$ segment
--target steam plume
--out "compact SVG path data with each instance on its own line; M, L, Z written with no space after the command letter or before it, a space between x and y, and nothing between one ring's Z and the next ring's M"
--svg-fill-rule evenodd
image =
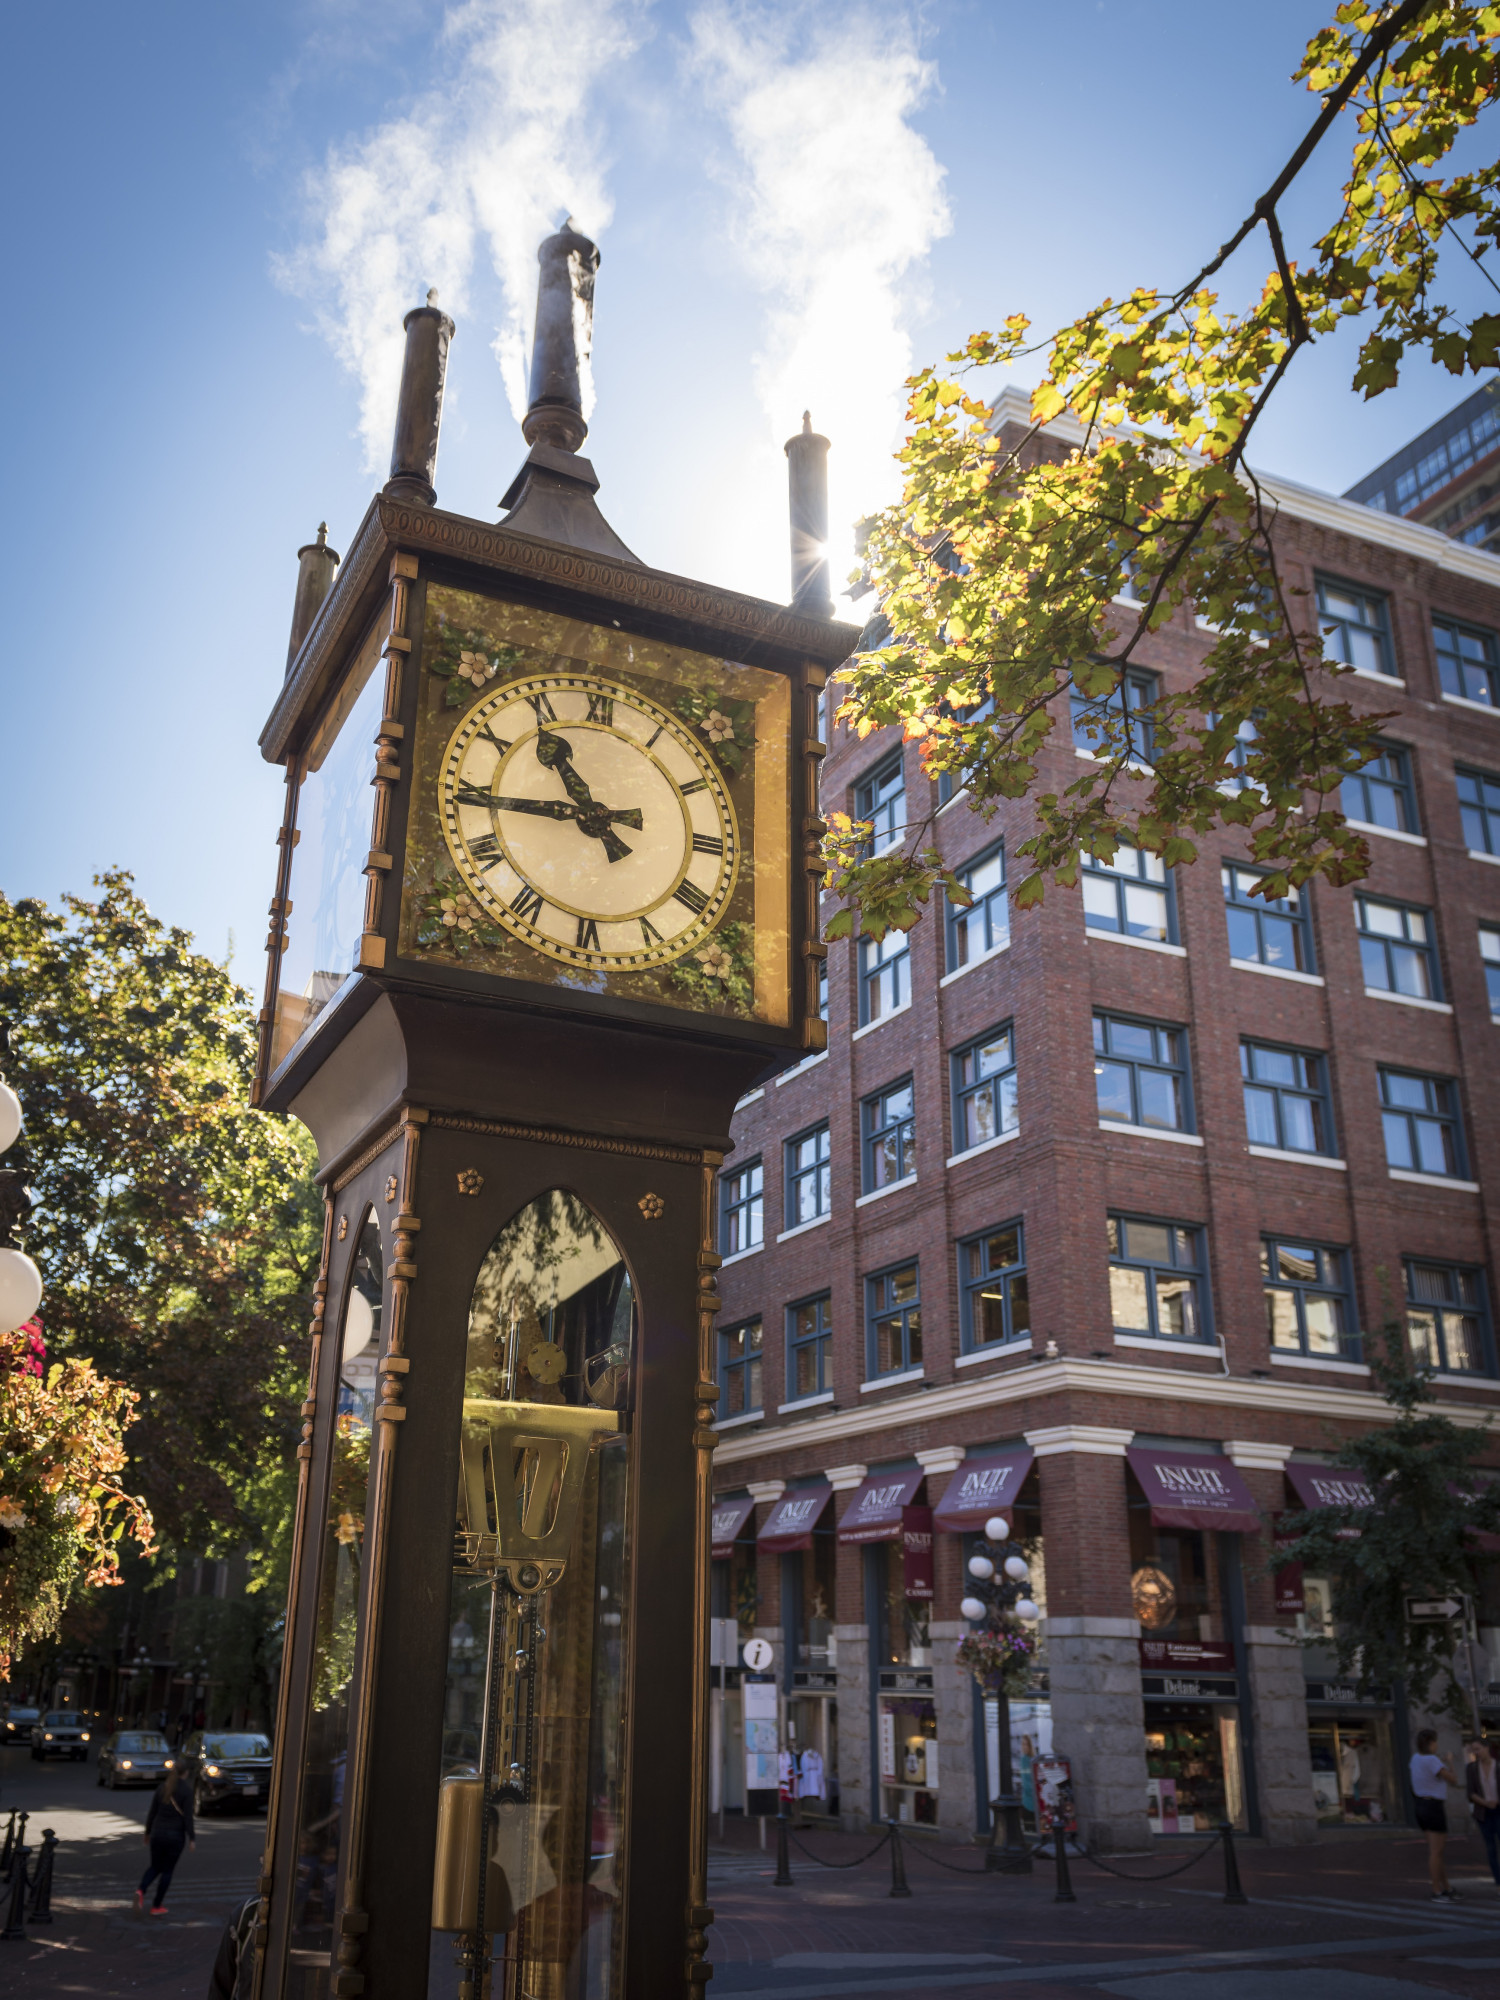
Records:
M891 462L904 408L903 381L913 371L910 327L927 305L920 267L933 242L951 229L941 166L910 120L935 84L935 66L921 58L913 18L902 9L815 10L807 6L764 8L711 0L691 17L691 65L726 121L738 159L729 177L733 209L731 229L749 271L768 297L768 320L754 367L775 459L806 408L835 445L829 461L832 572L836 597L852 563L852 523L898 491L898 468Z
M389 448L403 344L401 317L433 285L444 308L461 319L470 309L477 263L486 254L503 290L503 319L493 344L516 416L525 410L527 337L535 295L537 243L570 211L583 231L596 236L612 213L586 104L601 75L630 54L640 38L635 0L460 0L444 16L439 80L406 113L332 153L307 187L318 233L301 251L277 264L277 277L288 289L315 302L324 336L361 385L360 427L369 471L378 471Z

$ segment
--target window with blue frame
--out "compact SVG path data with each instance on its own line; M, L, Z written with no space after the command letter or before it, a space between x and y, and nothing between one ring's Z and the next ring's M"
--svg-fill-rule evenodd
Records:
M868 1025L899 1011L910 1000L910 942L908 933L891 929L879 940L863 937L859 941L859 1014L861 1026Z
M922 1365L922 1343L919 1266L914 1260L870 1277L866 1281L867 1335L867 1366L869 1379L918 1368Z
M1175 913L1171 875L1158 856L1149 851L1122 844L1108 864L1085 854L1080 878L1086 928L1102 932L1164 942L1175 941Z
M1009 943L1010 931L1003 846L997 846L953 871L974 900L967 908L946 903L947 969L951 973Z
M1479 949L1485 976L1490 1008L1494 1018L1500 1021L1500 928L1481 924L1478 931Z
M1482 1268L1426 1260L1406 1259L1408 1348L1419 1365L1450 1373L1492 1373L1491 1344L1484 1274Z
M788 1398L794 1400L822 1394L832 1389L831 1352L832 1320L830 1295L826 1293L787 1307L787 1334Z
M1117 1333L1190 1341L1206 1340L1209 1336L1202 1230L1195 1226L1114 1215L1107 1222L1113 1325Z
M717 1414L720 1419L762 1412L763 1325L759 1318L719 1332L719 1385L722 1393Z
M993 696L987 696L972 706L960 708L945 702L940 704L942 711L967 725L974 725L993 714ZM966 775L944 770L937 775L939 806L947 804L962 790L967 781Z
M831 1212L830 1127L825 1121L786 1141L784 1150L786 1168L785 1227L791 1229L817 1220Z
M1325 658L1369 674L1396 676L1390 632L1386 598L1331 579L1319 578L1316 585L1319 619Z
M1439 999L1440 989L1431 913L1420 908L1357 895L1354 900L1365 988L1421 999Z
M1491 707L1500 707L1500 665L1497 661L1496 637L1493 632L1464 625L1449 619L1433 617L1433 633L1441 687L1445 694Z
M1343 780L1341 791L1341 809L1349 819L1390 831L1417 834L1419 827L1410 756L1405 747L1381 742L1363 767Z
M728 1258L763 1244L763 1167L760 1158L720 1175L720 1253Z
M863 1100L862 1109L864 1192L872 1192L913 1175L916 1170L913 1084L910 1076Z
M1258 740L1257 720L1246 716L1237 725L1235 737L1229 751L1229 772L1219 781L1219 790L1228 793L1237 793L1249 787L1259 791L1258 783L1247 775L1247 760L1255 750Z
M1016 1063L1013 1030L1006 1026L990 1032L954 1052L952 1062L953 1143L958 1154L1003 1136L1018 1124Z
M1250 1143L1279 1150L1332 1156L1334 1150L1325 1063L1322 1054L1242 1040L1240 1049L1247 1136Z
M1221 867L1221 881L1226 903L1230 955L1233 960L1310 974L1315 970L1308 906L1303 892L1290 887L1284 897L1270 901L1254 892L1264 878L1262 872L1233 865Z
M906 805L902 756L899 752L879 767L856 788L856 817L871 824L872 830L869 853L878 854L900 843L906 832Z
M1094 757L1113 758L1126 748L1130 762L1149 767L1153 756L1152 711L1159 689L1159 677L1141 669L1127 669L1113 690L1106 696L1094 698L1075 691L1070 698L1073 735L1076 748Z
M1267 1238L1262 1242L1260 1255L1269 1340L1274 1350L1354 1361L1360 1359L1360 1344L1356 1331L1347 1251L1291 1239Z
M1455 1084L1451 1080L1381 1067L1378 1073L1386 1156L1390 1168L1444 1177L1463 1178L1465 1158Z
M1455 775L1466 846L1472 852L1500 856L1500 779L1478 771L1459 768Z
M826 1023L829 1018L829 977L827 959L816 960L817 1016Z
M1030 1333L1028 1280L1025 1266L1023 1224L1015 1221L961 1242L958 1247L961 1296L961 1337L966 1352L1028 1338Z
M1101 1119L1159 1129L1189 1132L1193 1127L1185 1032L1179 1028L1098 1012L1093 1017L1094 1067L1098 1113Z

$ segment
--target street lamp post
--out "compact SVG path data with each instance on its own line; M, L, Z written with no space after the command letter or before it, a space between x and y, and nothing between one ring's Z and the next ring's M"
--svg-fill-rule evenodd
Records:
M990 1872L1029 1873L1033 1865L1021 1822L1021 1802L1016 1790L1010 1737L1008 1659L994 1655L1008 1653L1011 1659L1028 1656L1033 1649L1020 1627L1035 1624L1041 1612L1030 1596L1030 1575L1028 1561L1018 1553L1002 1554L1009 1537L1009 1523L998 1514L985 1522L985 1546L968 1559L969 1593L961 1602L961 1612L977 1629L970 1637L991 1640L990 1659L977 1662L976 1678L993 1681L997 1703L1000 1794L991 1804L992 1824L985 1865ZM996 1844L1001 1816L1004 1821L1004 1842Z

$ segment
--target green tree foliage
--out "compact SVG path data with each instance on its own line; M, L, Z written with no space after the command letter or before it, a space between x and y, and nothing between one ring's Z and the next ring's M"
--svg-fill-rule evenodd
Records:
M44 1271L43 1325L55 1359L87 1358L136 1394L126 1482L144 1494L162 1536L180 1552L250 1551L256 1568L275 1567L305 1368L304 1344L322 1230L307 1138L295 1124L247 1108L256 1043L250 998L182 932L153 918L123 871L96 877L97 901L66 897L60 913L33 899L0 900L0 1014L12 1027L11 1081L26 1108L26 1169L38 1207L27 1225L27 1247Z
M912 380L902 502L868 523L867 571L893 636L850 663L840 718L863 734L896 723L921 744L928 773L953 773L979 812L1030 795L1038 830L1018 848L1031 864L1016 893L1022 907L1040 901L1049 879L1072 887L1084 852L1106 859L1128 838L1180 866L1196 858L1198 838L1222 823L1243 829L1270 898L1318 873L1345 883L1365 873L1369 852L1333 804L1342 776L1365 760L1381 721L1344 703L1309 613L1278 572L1272 508L1245 458L1255 425L1299 352L1357 320L1365 330L1353 380L1368 398L1394 385L1405 356L1424 355L1459 375L1500 363L1500 313L1462 314L1436 293L1454 264L1497 295L1484 263L1500 234L1499 170L1472 130L1496 95L1500 10L1439 0L1351 1L1312 40L1295 75L1323 102L1303 142L1215 257L1172 293L1146 288L1101 305L1039 343L1019 313ZM1151 771L1140 775L1123 713L1103 711L1095 762L1061 792L1037 791L1038 757L1075 693L1100 701L1113 694L1147 638L1186 605L1212 624L1213 637L1192 686L1162 693L1147 717L1154 741ZM943 869L915 823L903 854L870 859L846 816L831 817L827 883L846 900L828 935L912 927ZM1288 256L1277 209L1327 134L1340 122L1353 126L1351 163L1337 210L1300 269ZM1027 439L1011 450L994 431L989 405L965 387L973 371L1030 358L1043 367ZM1273 265L1256 300L1243 313L1225 310L1210 283L1229 257L1263 231ZM1222 790L1242 724L1255 732L1243 789ZM1080 432L1076 446L1041 436L1038 426L1063 417ZM1484 164L1443 173L1460 145ZM1115 602L1129 577L1137 608Z
M1378 1388L1394 1419L1332 1451L1329 1462L1358 1472L1375 1496L1374 1504L1300 1510L1282 1517L1275 1569L1299 1562L1307 1572L1330 1579L1335 1651L1341 1675L1379 1685L1401 1680L1417 1705L1469 1720L1464 1695L1452 1676L1453 1648L1462 1631L1457 1624L1407 1621L1408 1596L1440 1599L1477 1591L1478 1536L1500 1534L1500 1481L1476 1471L1475 1461L1489 1443L1486 1428L1462 1428L1432 1408L1431 1370L1410 1366L1399 1326L1392 1325L1382 1334L1383 1353L1369 1357Z

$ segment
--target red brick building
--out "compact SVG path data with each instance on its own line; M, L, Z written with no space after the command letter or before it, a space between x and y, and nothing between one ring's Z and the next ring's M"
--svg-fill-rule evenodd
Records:
M976 892L973 912L929 914L907 939L829 949L829 1049L741 1102L723 1177L716 1609L775 1646L783 1746L817 1749L845 1820L892 1815L967 1838L996 1783L995 1721L955 1662L965 1562L996 1492L1030 1561L1046 1666L1032 1701L1012 1704L1012 1742L1070 1758L1086 1834L1122 1846L1231 1815L1275 1841L1403 1814L1408 1715L1394 1691L1339 1687L1330 1656L1286 1636L1320 1629L1324 1587L1307 1578L1302 1611L1278 1604L1266 1568L1265 1519L1321 1490L1316 1469L1342 1439L1382 1420L1364 1352L1374 1330L1394 1319L1438 1369L1441 1406L1465 1424L1500 1411L1496 1284L1500 1138L1500 559L1400 518L1269 478L1284 572L1333 653L1357 666L1340 692L1389 718L1379 759L1345 788L1345 810L1368 830L1373 868L1357 889L1312 888L1283 906L1248 899L1244 840L1227 829L1175 875L1128 851L1030 914L1008 907L1004 860L1032 828L1024 800L987 820L937 791L898 734L830 736L824 803L875 819L879 840L934 813L933 838ZM1141 688L1182 685L1211 639L1187 613L1147 643ZM720 1797L731 1809L745 1799L737 1695L721 1702ZM1044 788L1071 783L1086 739L1063 718L1042 763ZM1500 1706L1500 1593L1479 1612ZM997 419L1024 422L1024 399L1005 397ZM929 1573L922 1507L936 1511Z

